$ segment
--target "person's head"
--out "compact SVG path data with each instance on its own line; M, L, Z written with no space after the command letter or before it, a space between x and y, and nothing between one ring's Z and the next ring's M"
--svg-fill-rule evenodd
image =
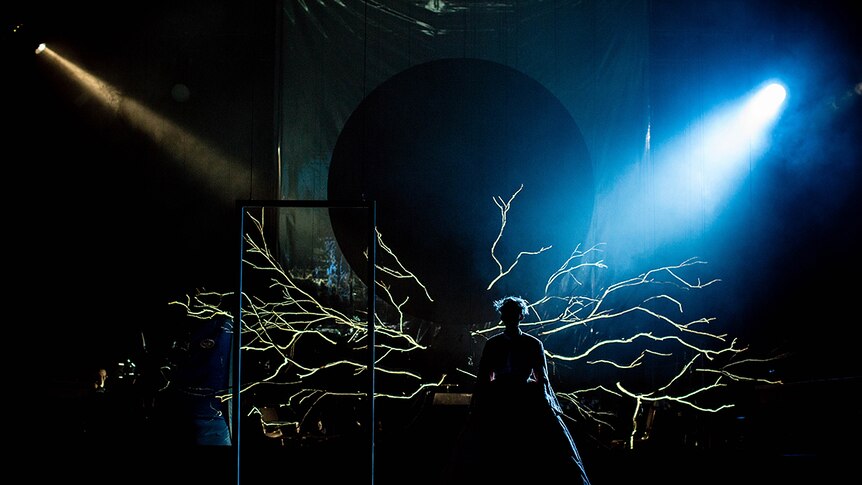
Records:
M499 313L503 322L506 323L515 323L520 321L527 316L528 310L528 305L527 301L520 297L514 296L507 296L494 302L494 307Z
M97 372L95 380L93 384L97 390L102 390L106 382L107 376L107 372L104 368L100 368Z

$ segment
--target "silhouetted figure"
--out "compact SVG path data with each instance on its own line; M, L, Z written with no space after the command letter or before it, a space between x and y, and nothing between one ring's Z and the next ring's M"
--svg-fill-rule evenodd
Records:
M105 368L99 368L93 377L91 387L84 397L84 432L87 440L87 444L95 446L106 446L112 444L116 436L117 400L114 391L109 384L109 376Z
M476 433L474 442L483 468L477 477L488 483L523 483L523 477L528 476L531 483L546 479L561 483L590 485L573 438L562 420L562 409L549 381L547 362L542 341L521 331L520 323L527 314L527 302L520 297L508 296L493 303L505 326L504 331L490 338L483 349L471 405L471 432Z
M233 330L233 323L231 317L220 315L203 322L196 322L186 341L176 345L181 351L175 355L175 369L172 373L171 385L163 394L164 404L168 411L174 432L180 442L197 445L231 446L231 437L227 415L229 403L222 402L219 396L227 393L229 389L231 337Z
M100 368L97 372L93 385L95 393L104 393L106 389L106 385L108 376L106 369Z

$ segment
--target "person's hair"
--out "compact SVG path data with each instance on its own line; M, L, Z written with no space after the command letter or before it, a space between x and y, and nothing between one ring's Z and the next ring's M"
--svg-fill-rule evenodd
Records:
M518 310L522 317L526 317L528 313L528 302L523 298L516 296L507 296L494 302L493 305L496 310L501 313L506 309Z

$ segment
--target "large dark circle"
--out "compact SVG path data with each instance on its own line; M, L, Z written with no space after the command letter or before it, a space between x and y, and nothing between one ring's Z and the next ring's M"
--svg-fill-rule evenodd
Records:
M376 200L377 226L385 244L395 252L401 262L426 286L434 302L428 301L418 285L377 272L399 298L410 297L404 309L408 315L439 323L477 323L495 318L490 302L508 293L531 299L541 298L547 278L585 237L590 223L594 200L592 167L580 129L560 101L538 82L516 70L497 63L473 59L442 59L418 65L395 75L371 92L346 122L333 151L328 180L328 196L331 201ZM351 267L364 274L366 241L359 236L368 220L334 209L330 213L334 234ZM491 247L501 227L501 213L494 200L505 204L523 184L508 213L505 230L495 252L506 270L520 251L534 251L549 245L552 249L535 256L525 255L511 273L488 290L489 283L501 272L491 256ZM380 264L394 265L388 255L378 251Z

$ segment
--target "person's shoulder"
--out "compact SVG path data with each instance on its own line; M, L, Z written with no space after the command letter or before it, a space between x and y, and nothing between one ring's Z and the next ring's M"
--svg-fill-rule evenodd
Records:
M523 332L520 335L522 340L523 340L530 343L530 344L539 346L543 346L542 341L537 337L533 335Z

